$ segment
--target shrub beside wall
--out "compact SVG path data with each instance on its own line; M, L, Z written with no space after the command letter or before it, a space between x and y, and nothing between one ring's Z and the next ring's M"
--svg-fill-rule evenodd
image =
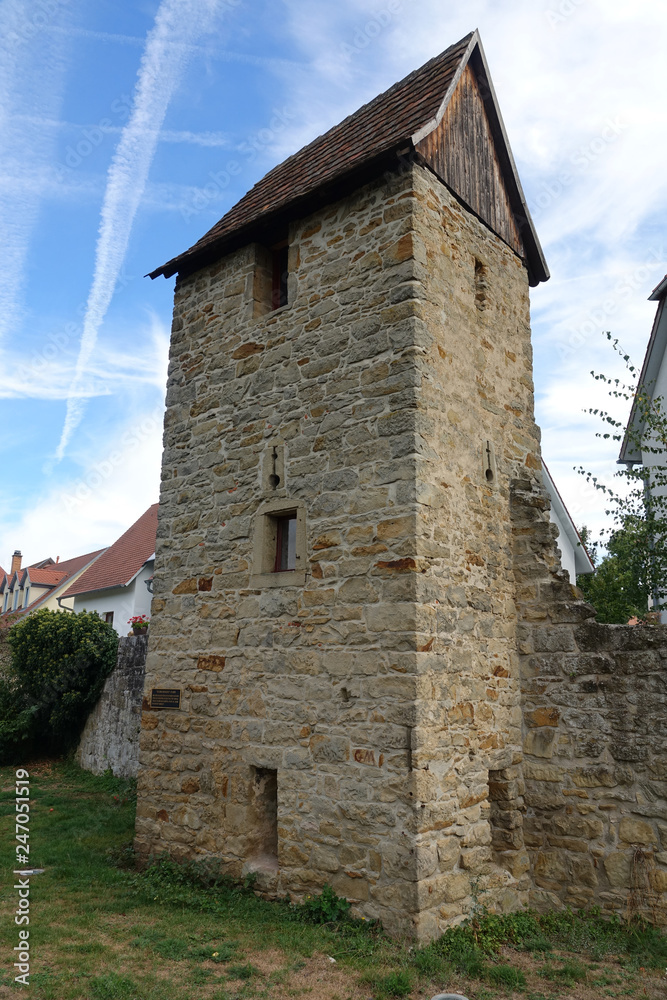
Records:
M7 638L12 658L0 678L0 762L10 763L29 753L62 753L76 744L88 714L98 700L106 678L116 663L118 637L112 626L102 621L96 613L79 613L55 612L44 609L22 619L10 629Z

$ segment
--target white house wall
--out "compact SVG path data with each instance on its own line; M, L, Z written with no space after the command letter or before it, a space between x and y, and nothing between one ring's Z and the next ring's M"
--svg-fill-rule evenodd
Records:
M667 416L667 352L663 349L663 353L655 384L652 388L652 398L660 397L662 401L661 406L662 413ZM667 466L667 456L663 452L658 454L647 451L642 451L642 463L645 467L650 468L658 465ZM664 345L667 334L667 309L663 309L660 320L660 324L656 334L656 343ZM652 491L654 495L667 495L667 487L654 487ZM667 624L667 609L663 609L660 616L662 624Z
M652 391L653 398L662 397L662 413L667 415L667 350L662 355L661 361ZM667 455L642 451L642 461L645 466L654 466L658 464L667 464ZM667 336L667 309L663 309L659 327L656 333L656 343L663 344Z
M562 568L568 572L571 583L576 584L575 550L565 531L562 523L557 514L555 513L552 505L550 512L550 519L558 528L559 533L557 543L561 553L561 562Z
M130 630L129 618L144 614L149 616L152 596L145 583L153 574L153 560L143 567L133 582L126 586L74 596L74 611L79 612L85 610L91 612L95 611L103 618L106 613L114 612L113 626L119 635L127 635Z

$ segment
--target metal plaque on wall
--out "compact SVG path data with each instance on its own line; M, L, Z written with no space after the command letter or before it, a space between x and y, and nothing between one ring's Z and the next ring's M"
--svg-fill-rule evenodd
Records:
M150 709L180 709L181 703L181 690L174 688L154 688L151 690Z

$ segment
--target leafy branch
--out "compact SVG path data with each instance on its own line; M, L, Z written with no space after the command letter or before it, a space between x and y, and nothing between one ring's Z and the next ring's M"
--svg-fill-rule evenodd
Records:
M605 513L611 520L610 526L601 530L599 539L589 543L597 557L606 549L593 579L580 578L579 584L598 610L598 619L604 621L627 621L630 616L644 617L651 606L654 610L667 605L664 582L667 577L667 419L662 397L654 395L654 385L640 383L640 373L616 340L606 333L607 339L623 360L630 377L628 382L591 371L592 378L606 385L609 397L633 402L628 428L609 411L599 407L591 407L584 411L598 418L606 427L595 435L602 440L625 441L626 451L638 458L617 471L613 478L623 485L605 483L581 466L575 470L604 497Z

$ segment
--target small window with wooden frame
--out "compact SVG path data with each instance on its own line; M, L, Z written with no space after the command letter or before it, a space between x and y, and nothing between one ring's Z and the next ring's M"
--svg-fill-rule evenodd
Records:
M253 564L250 585L256 587L300 586L305 585L306 547L306 531L305 504L301 501L283 499L264 502L255 516L253 546Z
M286 236L267 246L255 244L255 271L253 291L254 307L253 312L255 316L261 316L279 309L288 305L289 289L289 243Z

